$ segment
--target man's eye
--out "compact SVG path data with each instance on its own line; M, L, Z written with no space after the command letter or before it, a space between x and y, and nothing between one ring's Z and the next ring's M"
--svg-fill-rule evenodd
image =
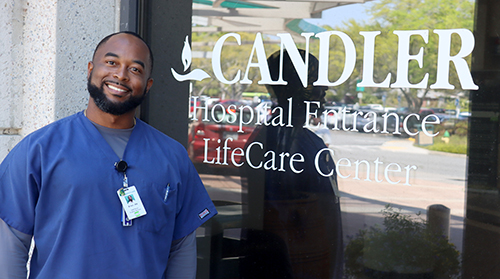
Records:
M107 61L106 63L110 65L115 65L115 62L113 61Z
M135 67L132 67L131 70L133 72L140 73L140 69Z

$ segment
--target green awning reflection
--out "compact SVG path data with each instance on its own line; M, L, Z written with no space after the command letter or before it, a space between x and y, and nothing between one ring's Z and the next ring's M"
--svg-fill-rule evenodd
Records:
M267 6L249 2L240 1L234 0L230 0L232 1L225 1L220 4L221 7L230 8L247 8L266 9L276 9L273 7Z
M213 5L213 1L205 0L193 0L193 3L206 5L211 6Z
M302 19L295 19L286 24L286 27L290 30L299 34L303 33L304 32L318 33L326 31L326 29L310 23Z
M220 4L220 7L236 9L237 8L245 8L264 9L277 9L274 7L272 7L258 4L254 3L235 0L228 0L230 1L225 1ZM211 6L213 5L213 1L207 0L193 0L193 3L207 5Z

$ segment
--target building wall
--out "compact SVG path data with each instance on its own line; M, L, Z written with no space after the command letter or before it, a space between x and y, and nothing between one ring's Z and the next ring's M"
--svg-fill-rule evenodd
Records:
M4 83L0 91L0 159L4 158L17 142L24 136L41 127L85 108L87 103L86 78L87 64L98 41L108 34L119 30L119 14L120 0L84 0L76 1L38 0L34 1L24 0L1 0L0 5L0 73L0 78Z

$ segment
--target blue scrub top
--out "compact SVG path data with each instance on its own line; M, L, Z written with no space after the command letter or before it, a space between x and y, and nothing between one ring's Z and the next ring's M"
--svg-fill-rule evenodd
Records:
M114 163L120 160L91 122L81 112L51 124L25 137L9 154L0 166L0 218L12 227L22 232L34 235L36 246L31 263L31 278L163 278L168 259L171 241L188 235L217 212L183 146L174 140L139 120L130 137L123 158L129 166L126 172L130 187L135 185L148 214L133 220L132 227L123 227L121 221L122 207L116 191L123 186L123 174L115 170ZM171 185L165 201L167 185Z

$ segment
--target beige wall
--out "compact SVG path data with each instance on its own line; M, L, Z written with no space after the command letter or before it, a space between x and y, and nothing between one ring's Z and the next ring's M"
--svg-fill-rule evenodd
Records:
M119 14L120 0L81 0L77 1L61 0L38 0L34 1L22 0L0 0L0 78L3 82L0 93L0 160L4 158L16 143L24 136L41 127L85 108L87 102L86 79L86 68L96 44L102 37L119 29Z

